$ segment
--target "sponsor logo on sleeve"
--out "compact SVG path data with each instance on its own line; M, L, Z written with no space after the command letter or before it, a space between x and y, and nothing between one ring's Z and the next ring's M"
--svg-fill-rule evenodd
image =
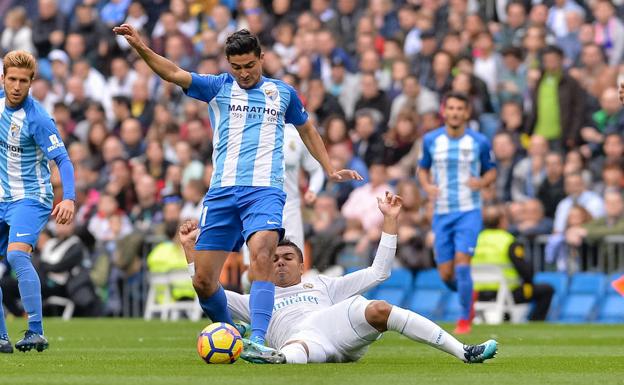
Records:
M49 136L49 139L51 144L52 145L47 148L48 153L58 148L63 147L64 147L64 144L59 138L56 134L53 134Z

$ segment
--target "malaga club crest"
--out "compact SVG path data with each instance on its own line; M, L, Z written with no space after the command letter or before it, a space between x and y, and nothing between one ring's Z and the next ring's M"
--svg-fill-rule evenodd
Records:
M276 100L277 96L277 91L272 89L265 89L264 91L266 96L272 101L274 102Z
M10 135L12 138L16 138L19 137L20 133L20 128L17 124L13 123L11 123L10 128Z

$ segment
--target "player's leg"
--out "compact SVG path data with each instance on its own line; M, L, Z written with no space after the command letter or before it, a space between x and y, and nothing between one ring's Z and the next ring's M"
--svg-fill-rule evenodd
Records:
M285 230L285 237L297 245L302 250L304 250L304 238L303 223L300 202L297 200L294 202L287 200L284 207L283 216L283 226Z
M435 236L434 247L436 263L438 271L442 280L450 290L457 291L457 287L454 272L454 259L455 251L454 244L452 241L453 237L452 228L453 214L444 214L442 215L435 215L433 219L432 228Z
M462 213L461 217L455 222L454 230L455 258L454 270L457 283L459 298L462 309L462 313L455 332L461 334L470 332L472 319L474 315L473 306L473 283L471 275L471 267L470 263L482 225L482 218L480 210L474 210Z
M273 268L273 258L278 242L284 235L284 230L282 226L282 216L286 195L282 190L271 187L239 187L238 204L243 225L243 236L246 241L250 251L250 275L254 279L250 291L250 314L252 333L250 338L252 342L262 345L273 311L275 288L272 282Z
M290 364L324 363L328 362L327 359L327 354L322 345L315 340L314 336L309 335L309 333L304 332L298 335L302 338L300 339L294 339L287 342L279 351L284 355L285 363ZM299 338L296 335L295 338Z
M426 343L465 362L481 362L486 359L492 358L496 352L497 346L496 341L488 341L480 345L464 345L432 321L412 311L388 304L384 301L370 301L364 311L365 320L380 333L389 330L395 331L415 341Z
M7 212L7 222L9 226L9 238L7 252L7 259L17 278L19 291L23 306L28 316L28 328L24 338L16 343L15 347L21 351L28 351L34 348L40 352L48 347L48 341L43 337L42 302L40 279L31 261L31 253L37 241L40 232L45 225L52 210L37 201L28 199L23 199L9 204Z
M271 280L273 272L272 259L276 249L279 238L279 234L274 231L268 231L265 230L254 233L247 242L250 252L250 270L254 280L251 285L249 302L252 333L250 339L259 344L264 344L264 338L272 315L274 302L275 291L275 287Z
M438 349L448 353L463 361L464 353L463 344L458 341L433 322L412 311L388 304L384 301L372 301L365 307L365 317L368 323L380 332L388 330L395 331L415 341L426 343Z
M242 226L235 204L235 197L231 188L218 188L209 191L204 200L204 205L199 223L200 231L195 245L195 249L191 258L187 257L187 262L191 259L194 264L193 285L198 295L199 302L205 314L214 322L224 322L232 324L232 319L227 307L227 301L225 293L219 282L219 277L224 263L230 251L238 251L242 243L242 238L240 233Z
M225 251L195 251L195 273L192 279L193 285L197 294L200 305L206 316L210 318L212 322L224 322L232 324L232 319L227 307L227 299L224 290L219 282L219 278L221 270L229 252Z
M3 309L3 296L2 289L0 286L0 353L13 353L13 346L11 345L6 325L4 312ZM9 228L5 222L0 222L0 258L3 258L6 254L7 247L8 241L8 232ZM0 277L4 274L0 271ZM3 264L0 268L4 269ZM2 210L0 207L0 211Z

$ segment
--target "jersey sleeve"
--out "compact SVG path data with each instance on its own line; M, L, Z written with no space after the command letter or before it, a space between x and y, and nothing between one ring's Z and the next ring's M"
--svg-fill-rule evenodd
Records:
M35 142L42 150L48 159L56 159L59 157L68 156L66 149L54 122L51 117L40 114L35 119L35 124L31 133L32 136Z
M227 298L227 304L228 308L232 315L233 319L237 319L247 323L251 322L250 320L249 303L249 295L244 295L228 290L224 290Z
M183 91L189 96L202 101L209 102L215 97L225 82L227 74L214 75L191 73L192 79L190 87Z
M308 114L303 106L301 101L293 87L287 86L287 88L290 94L290 98L288 106L286 110L285 117L285 123L290 123L296 126L300 126L304 124L308 119Z
M320 281L324 283L333 302L336 303L352 296L364 293L387 279L390 275L396 252L397 244L397 236L384 233L383 232L375 257L371 266L367 268L353 272L342 277L332 278L321 276L318 277Z
M422 146L421 157L418 163L419 167L425 169L430 169L432 164L432 158L430 148L431 150L431 137L429 136L425 136L423 142Z
M496 167L495 166L494 156L489 143L487 139L483 138L480 142L480 154L481 170L481 174L482 174Z

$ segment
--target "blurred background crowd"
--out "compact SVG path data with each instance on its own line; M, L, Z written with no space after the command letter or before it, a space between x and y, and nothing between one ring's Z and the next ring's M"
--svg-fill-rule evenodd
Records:
M256 34L264 47L264 73L294 85L323 138L335 168L354 168L366 177L362 183L326 184L314 202L304 206L307 268L349 270L368 265L379 238L382 220L374 198L391 189L404 197L405 211L401 218L397 263L413 271L432 267L432 206L416 181L415 170L423 134L441 125L440 98L449 90L468 93L472 106L471 127L489 136L499 172L496 184L483 193L484 203L504 208L505 228L527 245L534 269L613 271L602 242L611 235L624 234L624 204L622 198L624 112L615 87L624 76L623 0L277 0L6 0L0 3L0 15L4 15L0 44L3 53L21 48L37 55L39 69L31 93L53 115L76 170L77 210L75 224L64 226L49 225L40 238L36 253L44 294L70 296L84 315L137 315L130 303L143 295L146 270L163 271L187 266L180 249L175 244L175 229L181 220L200 217L202 198L209 187L211 174L212 133L206 104L184 96L181 89L158 78L110 28L126 22L138 29L153 49L186 70L212 74L229 70L222 48L227 35L243 27ZM1 279L6 307L20 315L16 284L8 270ZM233 255L221 279L227 287L240 288L241 257ZM194 295L189 286L179 288L179 297ZM306 190L306 178L302 172L301 189ZM52 179L56 189L61 189L58 177Z

